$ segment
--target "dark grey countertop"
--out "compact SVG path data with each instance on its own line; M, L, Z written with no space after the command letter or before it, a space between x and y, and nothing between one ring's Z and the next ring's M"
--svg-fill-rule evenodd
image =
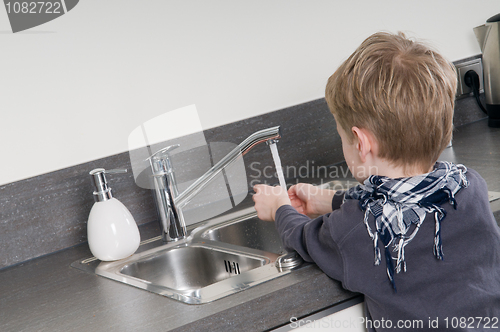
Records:
M88 246L84 244L23 263L0 271L0 331L163 331L179 329L185 331L215 330L220 331L262 331L288 323L291 317L303 317L353 298L357 295L342 289L340 283L329 278L314 265L308 265L289 274L208 304L198 305L187 305L168 298L74 269L70 265L73 261L91 256ZM485 119L456 129L452 147L443 152L442 159L462 163L478 171L487 182L490 191L500 191L500 128L488 128ZM140 230L144 235L155 231L147 226ZM500 199L492 203L492 208L499 211ZM494 215L500 221L498 211Z
M455 129L452 147L445 149L440 159L462 164L477 171L486 181L488 186L488 190L494 192L500 192L500 128L491 128L487 126L487 120L484 119L479 121L461 126ZM500 226L500 200L496 200L491 203L491 207L497 222Z
M198 305L188 305L168 298L74 269L69 265L75 260L91 256L86 244L49 255L0 271L0 331L165 331L179 328L185 331L213 330L222 331L261 331L289 322L290 316L301 317L350 298L354 295L342 289L338 282L331 280L314 265L308 265L292 273L208 304Z

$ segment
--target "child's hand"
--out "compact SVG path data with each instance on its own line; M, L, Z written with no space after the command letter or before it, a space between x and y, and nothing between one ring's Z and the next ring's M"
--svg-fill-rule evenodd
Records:
M292 207L294 207L298 212L302 214L307 215L311 214L311 209L310 204L308 204L309 199L307 193L310 185L312 187L314 186L307 184L297 184L289 188L288 193L291 203Z
M255 203L255 209L257 210L258 218L262 220L269 221L274 221L276 212L279 207L283 205L290 205L291 203L286 190L279 186L274 187L266 185L255 185L254 188L255 194L253 195L253 199Z
M335 191L318 188L310 184L299 183L299 184L292 186L288 191L291 204L298 212L306 215L312 218L314 218L332 211L332 201Z

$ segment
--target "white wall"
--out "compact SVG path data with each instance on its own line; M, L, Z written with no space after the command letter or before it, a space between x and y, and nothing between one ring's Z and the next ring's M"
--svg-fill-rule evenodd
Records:
M200 1L186 0L82 0L71 12L49 23L12 35L5 10L0 6L0 171L0 185L114 154L126 151L128 134L141 123L162 113L195 103L205 129L323 97L326 79L365 37L378 30L404 31L413 36L429 40L452 61L480 53L472 29L500 11L499 0L466 1L422 0L363 1L305 0Z

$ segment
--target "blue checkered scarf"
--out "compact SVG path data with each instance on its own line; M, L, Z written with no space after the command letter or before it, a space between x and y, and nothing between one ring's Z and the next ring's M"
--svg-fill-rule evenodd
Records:
M406 272L405 251L405 246L414 238L423 222L427 213L434 213L435 221L435 228L433 252L437 259L443 260L441 233L441 221L446 217L446 211L440 206L448 201L456 209L455 195L461 188L469 186L465 174L467 170L465 166L446 162L437 162L433 170L429 173L407 178L394 179L382 176L372 175L361 184L346 191L344 199L354 199L359 200L360 207L364 212L364 221L369 235L373 241L375 256L375 265L380 265L381 257L378 240L381 240L385 248L385 257L388 277L395 291L394 270L398 273L402 270ZM371 213L375 217L376 232L372 231L367 219ZM393 252L397 252L397 259L392 257L389 249L392 245ZM396 269L392 261L396 259ZM413 230L409 232L412 225L414 225Z

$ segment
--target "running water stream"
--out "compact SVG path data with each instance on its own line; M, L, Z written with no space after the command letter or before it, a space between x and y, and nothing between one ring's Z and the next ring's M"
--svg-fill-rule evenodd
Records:
M274 161L277 175L279 180L280 186L286 190L287 188L284 176L280 158L278 152L277 145L275 141L271 142L269 145Z

